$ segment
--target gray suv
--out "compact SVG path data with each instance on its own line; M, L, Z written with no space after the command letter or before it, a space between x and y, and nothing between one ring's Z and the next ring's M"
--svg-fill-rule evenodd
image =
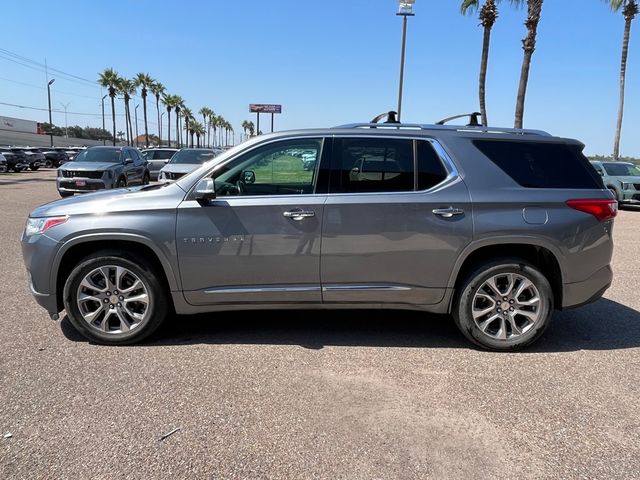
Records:
M121 188L133 185L147 185L150 180L150 174L147 162L137 149L129 147L117 147L93 146L80 152L73 161L65 163L58 168L57 185L58 191L62 197L71 196L75 193L84 193L104 189Z
M598 173L602 177L605 187L609 189L620 204L640 205L640 168L632 163L622 162L618 161L612 162L593 161L592 164Z
M463 334L476 345L495 350L513 350L529 345L542 335L555 309L574 307L599 299L611 283L612 229L618 205L582 153L583 143L536 131L479 127L362 123L326 129L292 131L260 136L230 150L173 183L102 192L50 203L31 212L21 241L32 294L55 320L63 309L79 333L101 344L130 344L144 339L154 332L168 315L232 310L374 308L450 313ZM305 170L299 151L315 152L319 161L312 170Z

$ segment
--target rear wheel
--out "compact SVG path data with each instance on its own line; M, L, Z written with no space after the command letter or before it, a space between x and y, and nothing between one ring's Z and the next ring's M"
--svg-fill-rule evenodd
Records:
M548 280L537 268L526 262L518 259L503 259L488 262L472 271L463 282L453 306L453 317L461 332L474 343L486 349L504 351L521 349L533 343L543 334L549 323L553 310L553 293Z
M36 171L41 167L36 165L35 165L31 165L30 168L32 171Z
M166 294L154 269L148 264L140 259L134 261L121 253L110 251L101 251L87 257L73 269L66 282L64 289L64 305L70 321L81 334L90 340L107 345L124 345L138 342L148 337L163 323L169 311Z
M144 175L142 184L144 185L148 185L150 182L150 177L149 173L145 173Z
M127 185L126 179L124 177L120 177L116 185L116 188L125 188Z

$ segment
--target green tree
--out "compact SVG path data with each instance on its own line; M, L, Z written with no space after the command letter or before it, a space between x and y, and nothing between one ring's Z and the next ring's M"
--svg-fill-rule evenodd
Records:
M134 81L126 78L119 78L117 86L119 92L123 95L125 107L125 115L127 135L127 139L128 145L132 145L135 143L133 141L134 135L130 112L130 104L131 96L136 94L136 87Z
M205 131L205 141L202 143L206 143L209 147L208 140L206 140L206 132L210 130L210 126L208 122L208 121L213 114L213 110L208 107L205 106L200 109L198 113L203 116L203 122L202 124Z
M197 148L200 148L201 145L200 140L201 136L205 135L205 130L204 125L194 120L190 123L190 133L195 135L197 139ZM192 139L192 147L193 145L193 137Z
M115 98L118 89L117 86L119 77L117 72L112 68L107 68L101 73L99 75L98 83L104 88L108 88L108 94L111 101L113 136L113 145L116 146L116 123L115 102Z
M161 97L165 94L165 88L159 81L154 81L150 87L151 92L152 92L156 99L157 116L158 134L158 138L159 140L158 145L161 146L162 138L161 113L160 115L160 101Z
M163 102L166 108L167 112L167 134L168 146L171 147L171 112L178 104L178 98L176 95L164 94L163 97Z
M522 40L524 53L520 79L516 102L515 116L515 120L514 124L515 128L523 128L524 107L532 57L536 47L537 31L542 12L543 0L526 0L527 8L527 18L525 25L527 29L527 36ZM519 4L522 2L516 1L511 2L515 4Z
M187 107L183 105L182 108L182 117L184 118L185 122L185 132L190 133L191 133L191 131L189 127L191 121L194 119L192 111ZM188 148L189 145L188 138L187 136L186 142L185 142ZM193 137L192 135L191 142L191 147L193 147Z
M136 86L141 88L141 96L143 104L144 127L145 135L145 146L149 148L149 137L147 115L147 103L146 101L148 92L151 88L154 83L154 81L150 75L145 73L139 73L134 77L134 82Z
M174 109L176 116L176 138L178 149L181 145L180 118L180 113L184 104L184 100L179 95L174 95L175 104Z
M486 0L482 3L481 0L463 0L461 7L461 14L468 14L479 10L479 20L484 30L479 79L479 99L480 109L482 116L482 124L488 126L488 118L486 104L486 81L492 29L498 17L498 11L496 3L497 0Z
M620 157L620 145L624 111L625 95L626 74L629 46L631 27L632 22L639 12L638 3L634 0L607 0L613 11L617 12L621 11L625 20L622 48L620 75L620 81L619 104L614 143L613 155L613 159L617 161Z

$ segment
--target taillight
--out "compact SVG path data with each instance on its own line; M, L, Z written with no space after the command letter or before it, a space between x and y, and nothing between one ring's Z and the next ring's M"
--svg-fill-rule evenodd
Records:
M567 205L572 208L595 216L600 221L604 221L612 219L616 217L618 210L618 201L611 199L574 199L566 202Z

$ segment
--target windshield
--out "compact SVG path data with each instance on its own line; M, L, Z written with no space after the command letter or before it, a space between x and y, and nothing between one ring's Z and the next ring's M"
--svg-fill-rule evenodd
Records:
M120 149L100 148L90 149L85 150L80 153L75 157L74 161L79 162L111 163L115 163L119 162L120 154Z
M613 176L640 176L640 169L634 165L623 163L608 163L603 165L608 175Z
M209 150L196 150L191 149L187 150L181 150L176 153L171 159L169 163L172 164L202 164L214 158L215 155L213 151Z

